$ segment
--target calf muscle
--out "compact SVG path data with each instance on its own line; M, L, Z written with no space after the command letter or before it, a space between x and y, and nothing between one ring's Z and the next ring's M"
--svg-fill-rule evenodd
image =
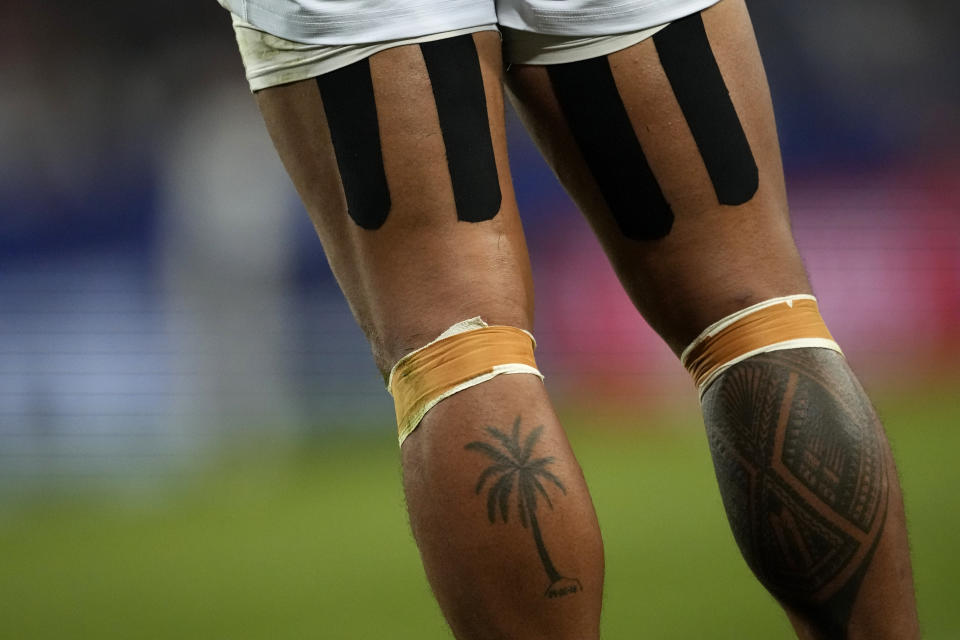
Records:
M769 591L784 605L802 638L915 637L913 595L906 544L900 494L891 455L881 425L866 396L839 354L819 349L801 349L759 355L735 366L708 389L703 399L704 418L720 490L734 536L749 566ZM876 619L868 594L882 581L901 596L886 601L888 625L883 629L870 629ZM889 607L902 609L899 615L889 616Z
M584 478L539 378L527 375L504 375L451 396L433 408L402 446L405 494L412 527L430 584L457 639L589 640L598 638L603 578L603 552L600 531Z

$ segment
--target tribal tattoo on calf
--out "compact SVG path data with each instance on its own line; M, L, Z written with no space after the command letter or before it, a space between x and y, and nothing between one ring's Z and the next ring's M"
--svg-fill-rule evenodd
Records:
M723 501L734 536L749 566L765 586L785 605L811 620L832 638L843 638L858 591L882 533L888 506L888 460L880 423L862 389L853 378L841 354L821 349L799 349L757 355L733 367L708 389L702 401L710 448Z
M508 434L493 427L486 427L486 431L499 446L484 441L475 441L466 445L465 449L482 453L494 462L482 472L475 486L474 493L479 495L489 479L491 483L487 490L487 515L491 524L496 523L498 517L506 524L509 519L511 500L515 487L518 518L523 528L531 530L539 557L550 582L544 595L552 599L581 592L584 588L578 579L565 577L555 567L545 545L537 516L540 495L551 511L554 507L546 487L552 485L566 495L566 490L561 480L547 468L556 460L553 456L533 458L533 451L542 434L543 426L539 426L530 431L521 442L520 424L522 419L518 415L513 424L512 432Z

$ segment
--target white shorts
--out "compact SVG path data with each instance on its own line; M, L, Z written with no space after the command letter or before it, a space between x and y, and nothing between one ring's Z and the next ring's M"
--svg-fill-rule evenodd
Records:
M391 47L432 41L473 32L498 29L497 19L502 6L510 8L505 15L499 16L506 64L559 64L603 56L628 47L651 37L670 22L715 4L718 0L557 0L496 1L497 13L480 9L492 9L493 3L475 0L464 3L459 0L395 1L379 14L373 5L384 4L378 0L256 0L218 0L233 13L233 25L251 91L312 78L348 65ZM265 17L257 12L264 7L257 3L272 4L277 8L295 6L302 11L312 8L319 12L312 22L297 14L297 20ZM333 11L330 6L370 5L371 14L362 18L338 13L339 21L322 21ZM403 11L425 11L428 6L435 8L430 17L414 23L384 21L384 15L392 16ZM348 25L357 29L343 36L341 43L324 43L334 25ZM624 20L606 32L599 26L614 15ZM563 2L564 10L546 9L540 5L554 5ZM306 24L317 25L313 31L307 30ZM251 22L248 18L262 18L259 22ZM357 33L369 34L357 40ZM464 11L454 10L466 3ZM382 35L400 35L391 39ZM584 32L599 29L597 34ZM529 28L532 21L538 29ZM371 22L371 16L381 20Z
M718 0L217 0L242 20L267 33L295 42L307 44L365 44L403 39L491 24L496 24L516 30L542 34L572 36L600 36L629 33L668 23L706 8Z
M496 25L486 25L410 38L367 44L343 45L313 45L298 43L265 33L234 16L234 29L250 89L255 92L266 88L313 78L338 69L392 47L433 41L479 31L497 31ZM566 63L607 55L647 39L667 25L661 25L631 33L610 36L578 37L543 35L503 28L502 32L504 43L504 58L507 64L535 64L540 65Z

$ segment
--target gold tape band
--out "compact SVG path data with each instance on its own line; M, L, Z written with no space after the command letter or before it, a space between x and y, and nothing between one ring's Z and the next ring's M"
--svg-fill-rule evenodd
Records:
M543 377L537 369L533 353L535 343L531 335L523 330L507 326L483 326L439 339L401 359L392 369L387 388L394 397L400 444L414 430L428 410L441 400L453 394L502 374L527 373Z
M729 316L708 327L681 355L681 363L690 372L702 395L708 386L727 368L749 357L762 353L785 349L817 347L830 349L840 352L840 348L834 340L820 315L816 299L808 295L797 295L765 301Z

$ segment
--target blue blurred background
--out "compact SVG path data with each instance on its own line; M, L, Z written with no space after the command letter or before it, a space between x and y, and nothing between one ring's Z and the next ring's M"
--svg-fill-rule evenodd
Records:
M170 0L154 7L108 0L4 3L0 11L0 494L0 540L26 540L26 531L75 526L79 515L57 515L94 495L97 509L149 504L216 468L236 450L353 450L344 437L375 449L394 438L392 404L326 264L312 229L270 145L245 84L227 15L214 1ZM939 388L945 413L931 428L937 433L955 419L960 365L960 93L956 3L814 0L791 3L749 3L771 83L785 161L795 231L827 320L866 384L880 398L920 398ZM533 259L538 301L538 358L567 416L609 414L614 429L657 429L650 416L679 416L661 421L696 428L696 398L686 374L632 309L587 228L511 113L511 164ZM18 590L26 574L9 573L0 595ZM38 557L64 546L23 546ZM1 637L40 637L17 633L8 618ZM319 637L367 637L357 630ZM388 451L381 459L395 472L396 458Z

